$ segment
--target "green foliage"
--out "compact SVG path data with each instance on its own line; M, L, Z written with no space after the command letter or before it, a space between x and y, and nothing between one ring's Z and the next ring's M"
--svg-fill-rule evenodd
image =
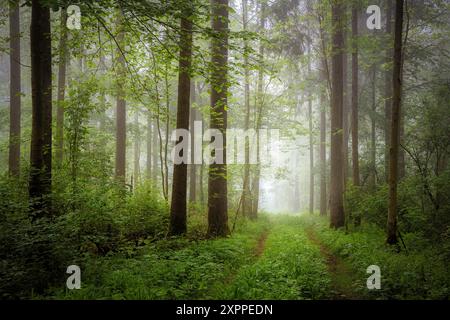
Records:
M371 299L448 299L450 292L450 276L448 272L448 261L441 255L440 251L422 242L425 247L419 247L418 236L413 234L405 234L404 239L408 248L408 252L403 251L398 253L391 247L384 244L385 236L383 230L373 225L365 225L360 230L349 233L329 229L327 220L314 220L314 224L319 232L319 239L337 255L349 261L357 277L356 290L361 296ZM368 290L366 286L366 280L368 276L366 270L369 265L378 265L381 270L381 290Z
M254 264L242 268L236 277L231 286L224 288L221 297L228 299L321 299L326 298L330 287L330 277L327 271L326 265L318 247L308 241L304 227L298 217L277 217L280 221L271 231L265 245L266 249L260 259Z

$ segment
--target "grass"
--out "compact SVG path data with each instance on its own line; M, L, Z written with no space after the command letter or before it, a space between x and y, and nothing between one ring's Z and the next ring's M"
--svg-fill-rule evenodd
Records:
M233 236L214 240L200 240L193 237L164 239L153 243L148 243L130 256L123 252L103 257L88 258L82 264L82 288L78 290L66 290L64 285L51 289L48 295L37 298L56 299L288 299L449 299L450 277L445 259L435 248L414 247L416 235L403 235L410 251L398 253L384 244L384 231L374 226L363 226L349 233L329 229L328 220L315 216L304 215L300 216L261 216L257 222L241 220ZM378 265L381 269L381 290L367 290L366 281L369 276L366 272L369 265Z

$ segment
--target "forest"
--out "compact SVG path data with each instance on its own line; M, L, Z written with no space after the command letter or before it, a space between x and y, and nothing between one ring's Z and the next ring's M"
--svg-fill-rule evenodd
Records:
M0 300L450 300L450 1L444 0L43 0L0 0Z

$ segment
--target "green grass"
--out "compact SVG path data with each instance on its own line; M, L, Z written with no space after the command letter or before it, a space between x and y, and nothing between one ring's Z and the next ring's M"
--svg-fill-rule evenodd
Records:
M362 297L372 299L449 299L450 289L450 276L448 266L449 265L441 251L432 247L423 247L423 242L417 240L417 236L413 234L405 234L404 239L409 252L403 250L399 253L385 244L385 232L376 226L366 225L347 233L343 230L336 231L330 229L328 220L315 217L308 219L307 223L313 225L321 242L331 250L331 252L343 259L351 267L355 274L354 290ZM370 274L366 273L367 267L371 265L378 265L381 270L381 290L367 290L366 281Z
M78 290L66 290L63 284L58 288L53 288L52 293L48 298L53 299L201 299L216 298L211 295L218 283L222 283L239 266L248 264L254 259L253 250L261 233L270 226L268 220L263 218L256 222L248 222L241 225L232 236L224 239L194 241L180 238L163 240L147 245L140 254L133 258L117 256L88 259L87 263L82 267L82 288Z
M330 277L323 257L317 247L308 241L303 223L298 217L276 217L277 221L267 239L264 252L256 263L241 268L231 285L225 287L221 296L227 299L321 299L326 298L329 291Z

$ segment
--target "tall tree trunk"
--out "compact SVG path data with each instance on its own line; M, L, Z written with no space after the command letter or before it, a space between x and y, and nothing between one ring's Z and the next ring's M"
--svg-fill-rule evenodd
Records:
M191 163L189 167L189 203L196 203L196 197L197 175L197 167L198 167L195 163L195 145L194 134L202 134L200 133L195 133L195 122L197 119L197 110L191 106L196 102L195 81L192 80L191 87L191 98L190 121L190 125L191 139L190 143L191 157Z
M189 125L191 82L190 72L192 57L192 23L189 10L181 19L180 28L181 29L180 44L179 72L178 89L177 116L177 122L176 126L177 130L184 129L189 131ZM184 162L180 164L174 164L172 187L172 193L170 213L169 235L179 235L185 233L187 228L186 224L187 218L187 163ZM188 150L180 150L180 157ZM177 144L182 141L182 137L177 137Z
M249 140L247 136L245 139L245 158L244 173L243 182L242 205L242 209L243 215L247 217L251 215L251 211L252 205L251 201L250 182L250 149ZM246 131L249 129L250 123L250 76L248 53L249 47L248 42L245 38L244 43L244 99L245 119L244 128ZM248 30L248 0L242 0L243 18L243 30L246 31Z
M384 157L385 163L385 181L388 182L389 162L390 137L391 123L392 94L392 68L389 67L392 61L393 52L391 47L392 43L392 1L387 1L386 8L386 33L388 37L389 41L386 47L386 53L385 63L386 67L385 72L385 84L384 95L385 103L384 110L385 114L384 125L385 149Z
M20 24L19 1L15 2L10 2L10 14L9 18L10 26L10 124L9 147L9 172L11 176L20 176L20 159L21 119L21 77L20 54Z
M375 120L376 116L376 67L375 63L372 67L372 81L371 114L370 118L371 120L371 137L370 142L371 140L370 147L370 175L369 184L370 188L375 189L377 181L376 164L376 124Z
M29 194L32 201L36 217L49 215L51 211L51 202L49 198L51 192L52 166L52 73L51 66L52 62L51 51L51 42L50 9L43 6L42 1L36 0L32 0L32 11L30 37L31 47L31 67L32 89L32 127L30 161L30 171Z
M309 127L309 171L310 176L309 187L309 210L310 214L314 214L314 154L313 131L313 120L312 103L312 99L311 88L308 91L308 105ZM308 74L311 75L311 63L309 57L308 62ZM308 54L311 54L311 48L309 43L308 46Z
M219 236L225 236L229 234L228 220L227 187L226 145L227 112L228 72L228 0L211 0L212 11L211 13L212 19L211 23L212 29L216 36L212 38L211 53L212 58L211 83L211 120L210 127L220 130L223 136L223 164L211 164L209 169L208 194L208 236L212 237Z
M117 75L118 81L117 86L116 109L116 151L115 172L116 178L121 184L125 184L126 174L126 107L125 94L122 82L125 76L125 59L119 47L116 51L117 53ZM122 46L124 41L124 36L122 22L122 18L119 16L118 24L119 33L117 37L117 41L120 46ZM123 14L119 12L119 15Z
M147 179L151 179L152 177L152 138L154 134L152 131L152 119L151 112L152 111L148 110L147 119L147 131L146 148L147 146L146 155L146 173Z
M326 112L327 108L326 89L323 89L320 95L320 216L327 216L327 200L326 181L327 177L326 170ZM325 82L327 77L325 67L326 69L325 62L323 62L322 71L322 81Z
M259 208L260 182L261 169L260 158L260 136L258 133L256 136L256 153L257 157L256 162L254 176L252 183L252 189L251 193L252 199L252 205L251 218L256 219L258 214ZM256 123L256 130L261 129L263 108L264 107L263 98L264 76L264 72L262 62L264 58L264 46L261 40L259 46L259 58L261 62L258 71L257 102ZM265 26L265 3L262 1L260 11L260 30L264 32Z
M332 27L333 31L332 42L332 99L331 122L331 169L330 192L330 205L331 227L335 228L344 227L345 221L343 202L343 85L342 81L343 75L343 15L344 13L342 0L337 0L332 3Z
M155 122L153 120L152 129L152 185L155 186L157 185L158 173L158 130Z
M343 39L344 39L343 65L343 187L345 192L348 174L348 152L349 130L349 115L350 109L349 105L348 70L348 65L347 42L347 33L348 32L344 31Z
M353 45L352 56L352 110L351 114L352 120L351 126L352 132L352 170L353 186L360 186L359 157L359 148L358 133L359 129L358 116L359 109L358 102L358 92L359 88L358 84L359 76L358 48L358 9L355 4L352 9L352 41Z
M134 171L133 169L134 175L134 189L135 191L139 183L140 177L140 138L139 117L139 110L136 110L135 114L134 125L135 130L134 145Z
M56 156L55 158L57 167L61 167L63 160L63 152L64 112L64 105L66 81L66 63L68 55L67 52L67 30L66 26L67 20L67 16L66 9L62 7L61 11L60 24L61 32L60 30L59 53L58 76L57 108L56 131L55 143L56 141Z
M400 128L401 101L402 89L402 39L404 0L396 0L395 21L394 54L393 60L394 62L393 76L392 80L393 86L392 114L391 131L390 157L389 160L389 202L387 228L387 244L397 244L398 240L397 235L397 195L398 173L398 158L399 150Z

